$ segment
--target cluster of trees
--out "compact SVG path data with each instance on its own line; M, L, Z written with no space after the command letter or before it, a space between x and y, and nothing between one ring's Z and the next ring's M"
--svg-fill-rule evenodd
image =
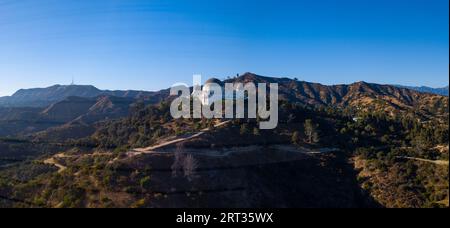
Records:
M292 135L292 143L296 145L300 145L302 142L306 142L311 144L314 143L318 143L320 142L319 129L319 124L315 124L311 119L307 119L304 123L304 132L305 138L306 139L302 140L301 133L298 131L294 131Z
M176 134L176 129L168 129L164 128L163 124L171 120L170 111L170 105L162 101L159 105L153 106L145 106L142 104L138 104L128 117L119 120L115 120L102 124L101 125L91 139L95 141L98 146L102 148L119 148L118 150L126 149L130 147L136 147L147 146L156 141L156 139L163 135L172 134Z
M342 125L341 133L347 135L352 138L352 147L356 148L354 155L365 161L367 167L380 174L379 178L373 178L369 180L362 180L362 184L369 191L388 185L393 187L389 192L382 192L377 196L384 200L385 206L402 207L442 207L441 202L448 197L448 167L442 167L435 164L405 159L405 157L411 157L434 160L448 160L448 152L437 151L436 146L441 145L448 145L448 118L425 120L413 113L405 113L401 115L389 116L381 112L358 112L355 120ZM388 200L392 195L397 199L394 203Z
M404 158L405 156L420 156L427 159L427 155L434 152L430 150L420 155L417 155L414 148L401 148L397 147L387 148L365 147L360 147L355 150L355 154L358 158L365 160L365 169L379 176L376 178L367 179L361 178L359 180L362 186L369 192L380 188L387 185L391 187L389 192L382 191L378 191L377 198L382 201L385 206L392 207L446 207L442 202L446 199L448 200L449 177L448 166L441 166L431 163L416 161ZM395 202L388 201L395 197Z
M437 145L448 144L448 119L434 119L426 121L422 121L418 116L412 113L406 113L402 115L398 115L390 116L383 112L351 111L345 110L339 114L341 117L339 122L335 124L336 130L340 133L342 137L347 137L352 144L354 148L359 147L369 147L373 145L390 146L404 147L419 146L423 148L429 148Z
M118 152L126 150L133 147L145 147L154 144L160 137L164 137L172 135L181 135L189 133L197 132L203 129L209 128L210 130L214 130L214 120L206 119L180 119L174 120L170 114L170 104L166 102L161 102L160 104L147 106L142 105L137 105L128 117L107 122L100 124L96 132L88 141L92 142L101 148L115 148ZM81 145L89 144L84 139L76 141Z
M184 177L189 181L193 181L197 176L197 170L199 166L198 162L194 157L192 154L185 154L183 151L183 145L179 144L176 151L174 155L174 162L171 167L173 177L178 177L179 173L182 172Z

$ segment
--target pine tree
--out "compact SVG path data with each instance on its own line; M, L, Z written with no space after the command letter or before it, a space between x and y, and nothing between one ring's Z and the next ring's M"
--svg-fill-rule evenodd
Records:
M305 130L305 134L307 137L309 143L317 143L320 141L318 129L318 125L313 123L311 119L307 119L305 122L304 126Z

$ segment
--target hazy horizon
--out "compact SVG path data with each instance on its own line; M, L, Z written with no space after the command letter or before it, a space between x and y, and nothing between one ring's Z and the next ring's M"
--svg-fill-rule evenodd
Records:
M135 0L121 1L94 0L90 1L46 0L34 0L10 1L0 0L0 96L8 96L20 89L46 87L57 84L70 84L74 76L76 84L93 85L100 89L117 90L131 89L136 90L154 91L166 88L177 82L191 83L193 74L202 74L203 78L216 77L222 78L249 71L265 76L297 78L301 80L329 85L365 81L373 83L440 88L448 85L449 65L449 2L445 0L427 1L423 0L405 1L363 1L350 0L340 1L324 0L281 3L273 0L253 1L208 1L204 0L144 1Z

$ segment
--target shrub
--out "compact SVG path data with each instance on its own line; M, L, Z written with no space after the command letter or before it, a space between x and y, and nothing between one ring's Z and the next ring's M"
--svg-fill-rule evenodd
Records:
M300 133L297 131L295 131L292 136L292 139L291 140L293 144L298 145L301 143Z
M145 177L140 180L140 184L141 188L146 189L150 188L151 184L151 178L148 176Z

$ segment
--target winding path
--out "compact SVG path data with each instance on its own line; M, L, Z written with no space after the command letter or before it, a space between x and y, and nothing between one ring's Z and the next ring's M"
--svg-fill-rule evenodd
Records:
M67 155L66 155L62 153L58 154L57 154L43 161L44 164L56 166L58 169L58 173L60 173L64 172L67 168L67 167L61 164L56 160L59 158L65 158L72 157Z
M61 164L58 160L58 159L71 158L76 158L94 156L108 156L113 154L111 153L99 153L95 152L97 153L78 155L67 155L63 153L61 153L54 155L51 157L43 161L43 163L48 165L52 165L58 168L58 173L60 173L64 172L67 168L67 166Z

